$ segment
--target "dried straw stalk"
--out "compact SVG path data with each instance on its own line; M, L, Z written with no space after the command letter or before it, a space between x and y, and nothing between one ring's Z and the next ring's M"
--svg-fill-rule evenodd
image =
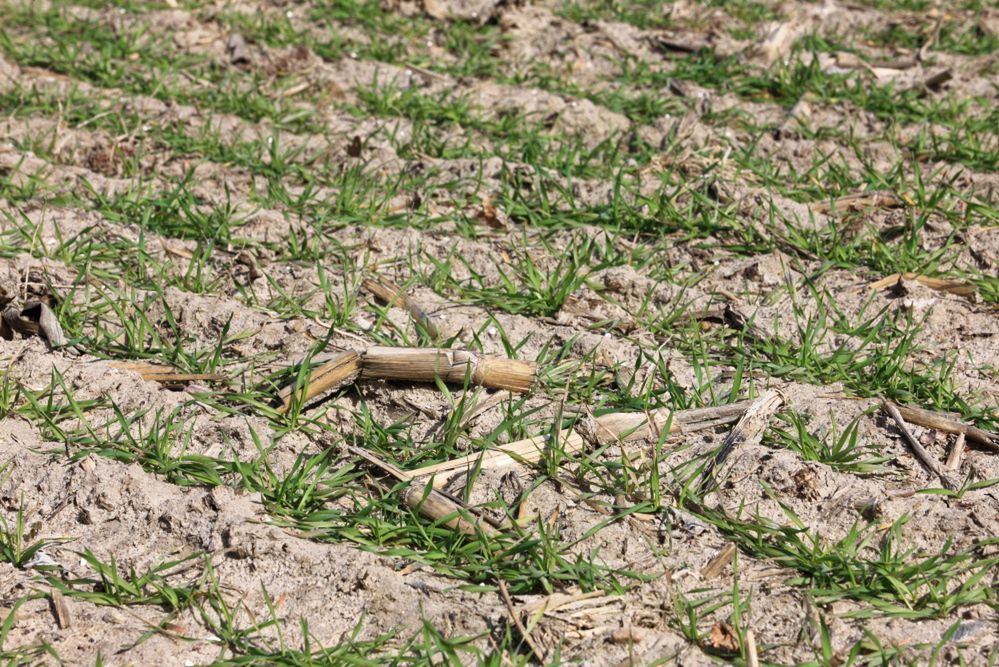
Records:
M372 347L361 354L361 377L421 382L433 382L439 379L449 383L462 384L467 378L470 384L522 393L530 389L536 377L536 366L532 363L504 358L480 355L469 351L434 348L408 348Z
M529 464L538 462L552 445L551 438L546 436L538 436L494 447L455 459L409 471L400 471L406 478L413 479L430 476L438 473L460 470L470 470L480 465L482 469L507 467L516 463ZM567 455L581 452L585 444L581 436L570 430L565 430L559 433L557 443ZM435 486L443 485L445 479L438 478L433 481Z
M437 339L441 334L440 330L431 316L415 301L408 296L400 287L389 281L385 280L375 281L377 280L365 279L362 284L364 288L391 307L400 307L406 310L415 322L425 330L432 338Z
M749 400L718 407L685 410L674 412L664 409L648 413L612 413L596 418L593 435L599 444L619 443L656 439L669 424L669 432L691 432L710 428L737 420L760 401ZM455 459L400 473L412 479L430 476L438 473L472 469L477 466L483 469L502 468L516 463L531 464L538 462L552 445L550 436L539 436L496 446ZM584 451L586 440L571 429L560 431L558 443L566 454L574 454ZM433 480L435 485L441 485L446 481L442 478Z
M340 353L311 373L308 379L308 384L303 388L291 385L282 389L277 397L281 404L277 407L277 412L284 414L291 408L296 391L303 403L327 391L356 378L360 370L360 355L353 350Z
M226 375L215 373L179 373L173 367L137 361L112 361L107 364L118 369L129 371L138 374L143 380L160 382L165 384L200 381L221 381L226 379Z
M999 435L985 431L974 426L957 421L939 413L919 408L900 405L896 405L898 411L904 420L917 425L953 434L964 434L967 439L992 451L999 452Z
M499 531L484 521L473 516L468 509L439 491L419 484L413 484L403 491L402 498L405 504L422 515L463 534L474 535L481 533L491 537L499 536ZM358 456L400 481L409 481L410 479L404 471L363 449L355 447L348 447L347 451L354 455Z
M911 273L896 273L871 283L867 287L872 290L879 290L897 284L902 280L915 281L925 286L935 290L947 292L955 295L968 297L976 293L976 286L960 280L938 278Z
M909 430L904 419L897 406L886 400L882 405L882 410L893 419L901 432L905 441L919 462L929 471L937 476L945 489L956 490L961 487L958 480L935 459L927 452Z
M903 206L905 202L897 195L890 191L871 191L867 192L849 194L827 201L818 201L808 205L816 213L829 213L835 210L841 212L857 211L870 208L895 208Z
M670 433L696 431L735 421L741 417L756 401L748 400L722 406L674 411L664 408L648 412L620 413L611 413L597 417L594 436L599 444L608 444L616 442L630 442L642 440L656 440L667 427Z

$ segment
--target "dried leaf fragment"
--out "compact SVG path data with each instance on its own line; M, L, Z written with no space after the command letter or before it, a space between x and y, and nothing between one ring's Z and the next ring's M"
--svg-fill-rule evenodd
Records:
M717 650L731 653L738 652L739 648L739 643L738 638L732 626L723 621L717 621L712 628L710 632L709 640L711 647Z

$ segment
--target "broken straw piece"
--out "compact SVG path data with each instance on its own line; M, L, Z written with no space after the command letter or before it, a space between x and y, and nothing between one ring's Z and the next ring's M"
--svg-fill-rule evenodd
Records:
M332 359L313 371L309 376L305 387L300 399L303 403L331 389L355 379L360 369L360 355L354 351L346 351L337 355ZM277 409L277 413L284 414L290 409L296 392L302 392L302 388L293 384L282 389L278 394L277 398L280 403Z
M439 379L449 383L462 384L468 378L470 384L522 393L528 391L534 383L537 368L533 363L499 357L479 355L470 351L435 348L409 348L373 347L361 353L361 377L420 382L433 382Z

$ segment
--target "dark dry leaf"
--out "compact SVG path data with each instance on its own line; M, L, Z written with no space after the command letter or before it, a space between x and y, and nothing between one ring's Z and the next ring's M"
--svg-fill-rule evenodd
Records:
M349 157L357 158L361 156L362 150L362 142L360 136L354 136L347 145L346 152Z

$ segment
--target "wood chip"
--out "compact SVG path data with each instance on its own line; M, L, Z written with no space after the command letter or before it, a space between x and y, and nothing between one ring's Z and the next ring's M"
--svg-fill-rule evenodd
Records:
M960 460L965 447L966 438L966 434L962 432L958 435L945 463L945 467L950 470L958 470L960 467Z
M701 570L701 574L706 578L713 578L719 575L732 560L737 548L734 543L727 543Z
M611 642L619 644L633 644L641 642L644 637L644 633L639 629L631 625L627 625L614 631L611 636Z
M445 4L439 0L423 0L423 11L430 17L437 20L445 20L449 18L449 12Z
M63 595L59 590L54 588L50 590L49 596L52 609L57 625L61 629L68 629L72 627L72 616L68 604Z
M226 51L229 57L229 62L234 65L241 64L245 64L251 62L250 52L245 40L239 33L233 33L229 38L226 45Z

